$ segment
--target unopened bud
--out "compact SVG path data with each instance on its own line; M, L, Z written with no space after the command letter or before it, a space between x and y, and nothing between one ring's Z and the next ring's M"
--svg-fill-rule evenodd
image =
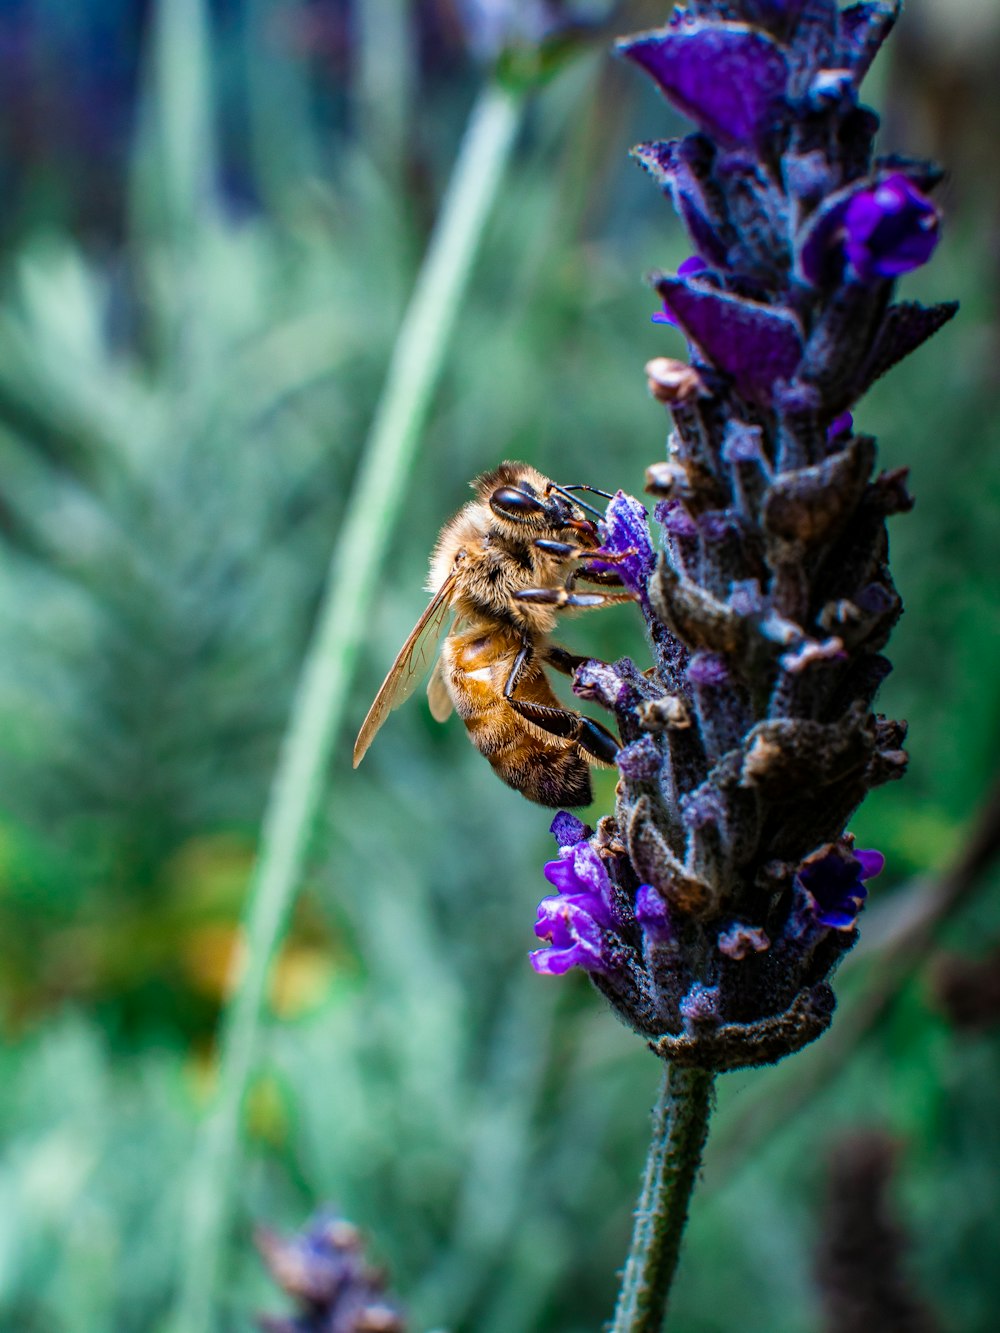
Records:
M645 369L650 393L657 401L668 404L685 402L694 397L706 395L707 390L698 372L688 364L677 359L658 357L646 362Z

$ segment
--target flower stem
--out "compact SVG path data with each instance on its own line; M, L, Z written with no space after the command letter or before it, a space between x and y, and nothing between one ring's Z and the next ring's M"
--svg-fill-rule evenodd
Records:
M677 1264L690 1201L707 1135L714 1076L708 1071L667 1066L653 1117L653 1130L640 1197L636 1210L633 1237L610 1333L661 1333L669 1294Z
M230 1217L233 1181L238 1167L241 1110L252 1071L270 966L280 943L301 876L331 754L342 725L349 684L368 619L368 609L393 530L407 492L408 480L443 358L491 206L498 193L519 124L524 97L490 83L474 106L432 238L396 343L387 378L331 560L324 597L294 699L266 811L244 919L245 955L241 971L221 1023L218 1098L205 1122L191 1168L188 1208L181 1246L181 1275L175 1327L185 1333L206 1333L212 1326L212 1306Z

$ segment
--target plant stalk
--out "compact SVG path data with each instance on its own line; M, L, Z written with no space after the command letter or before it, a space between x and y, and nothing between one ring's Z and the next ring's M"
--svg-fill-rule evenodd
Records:
M640 1197L637 1205L632 1240L610 1333L661 1333L670 1289L676 1269L691 1197L707 1136L712 1100L713 1076L709 1071L666 1066L659 1097L653 1113L653 1130Z
M231 1212L234 1177L238 1169L241 1112L252 1071L270 968L281 941L300 880L332 750L340 734L352 674L368 620L368 610L401 507L443 359L491 207L501 186L526 97L489 83L474 106L431 240L397 339L386 380L330 564L325 593L292 706L265 815L243 923L245 958L221 1022L218 1093L203 1127L192 1164L186 1224L181 1241L181 1284L175 1314L177 1333L208 1333Z

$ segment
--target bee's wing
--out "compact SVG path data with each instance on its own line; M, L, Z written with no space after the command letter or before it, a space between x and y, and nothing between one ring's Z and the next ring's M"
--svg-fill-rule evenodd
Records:
M427 689L428 704L433 718L440 723L447 720L453 710L453 703L445 682L443 671L443 658L439 656L429 679Z
M402 647L378 692L358 735L353 752L353 767L357 767L389 712L406 700L424 674L430 661L434 657L449 611L456 576L454 572L445 579Z

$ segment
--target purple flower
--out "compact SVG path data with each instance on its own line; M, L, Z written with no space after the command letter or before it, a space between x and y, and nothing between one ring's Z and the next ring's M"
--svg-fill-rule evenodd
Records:
M682 262L677 268L677 277L683 277L708 271L710 266L700 255L692 255ZM670 310L669 305L664 297L662 311L655 313L651 316L652 322L677 327L678 322Z
M780 47L762 32L738 23L701 24L694 21L620 41L618 49L648 73L675 107L709 133L730 145L743 144L765 136L772 126L783 99L788 78L788 63Z
M550 831L560 849L566 847L571 847L587 838L591 831L585 824L570 812L561 810L554 817L550 826Z
M619 490L609 503L599 527L603 553L625 556L614 563L601 562L599 556L589 561L593 568L599 570L609 570L617 572L625 586L645 599L648 580L655 564L655 553L649 531L647 509L636 499Z
M862 280L878 277L891 279L917 268L929 259L939 239L939 216L932 202L902 174L897 173L884 180L873 189L860 191L853 196L844 213L845 253L854 270Z
M814 905L816 921L832 929L850 930L868 894L863 881L878 875L884 867L884 856L876 850L854 850L845 842L828 845L805 859L797 873L797 882L809 895Z
M549 942L550 948L535 951L529 955L531 966L541 975L561 975L576 965L589 972L608 972L611 965L606 955L606 932L616 927L617 919L612 902L612 885L600 856L589 843L583 841L561 848L559 859L544 866L544 875L559 892L541 901L534 929L538 937Z

